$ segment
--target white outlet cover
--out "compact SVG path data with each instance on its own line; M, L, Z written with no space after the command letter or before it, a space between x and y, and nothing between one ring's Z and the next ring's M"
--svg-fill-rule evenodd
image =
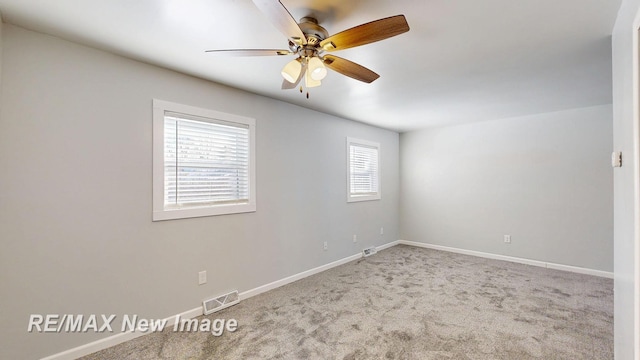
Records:
M198 277L199 285L202 285L206 283L207 281L207 275L206 271L202 271L198 273Z

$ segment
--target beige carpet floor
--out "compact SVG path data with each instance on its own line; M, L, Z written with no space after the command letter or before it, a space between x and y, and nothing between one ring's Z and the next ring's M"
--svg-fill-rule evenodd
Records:
M613 281L608 279L408 246L395 246L370 257L346 264L243 301L238 305L207 316L211 319L236 319L239 325L237 331L217 337L205 332L188 333L167 331L150 334L85 357L84 360L134 359L512 359L613 359Z

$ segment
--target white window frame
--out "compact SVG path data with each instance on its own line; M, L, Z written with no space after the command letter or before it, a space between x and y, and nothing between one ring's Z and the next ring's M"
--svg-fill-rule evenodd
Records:
M153 99L153 221L157 221L208 216L243 213L256 211L255 131L255 119L171 102ZM225 123L248 126L249 136L249 201L241 204L218 204L177 208L165 207L164 191L165 185L164 168L165 164L164 153L164 137L165 117L167 113L185 114L185 118L196 118L200 121L216 123Z
M346 181L347 185L347 203L356 202L377 200L381 200L381 155L380 157L381 148L379 143L350 137L346 137L347 177ZM377 151L378 158L377 179L378 186L377 193L366 195L356 195L351 192L351 169L352 171L350 152L351 145L364 147L375 148Z

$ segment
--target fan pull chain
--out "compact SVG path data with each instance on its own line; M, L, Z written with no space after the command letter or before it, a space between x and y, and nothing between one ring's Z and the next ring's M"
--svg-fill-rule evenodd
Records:
M306 93L306 97L308 100L310 96L308 90ZM301 85L299 89L300 93L303 93L303 88Z

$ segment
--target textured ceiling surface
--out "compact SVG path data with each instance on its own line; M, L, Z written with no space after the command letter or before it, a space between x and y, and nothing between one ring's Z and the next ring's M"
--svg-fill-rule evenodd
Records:
M281 68L294 57L223 57L205 53L209 49L250 48L287 48L287 40L250 0L0 0L0 9L4 22L49 34L266 96L342 117L402 132L421 128L527 115L611 103L611 33L621 0L353 0L281 0L295 19L313 15L331 35L363 23L398 14L404 14L411 29L408 33L378 42L334 53L376 71L381 77L369 85L331 71L320 87L310 89L309 100L297 90L281 90Z

